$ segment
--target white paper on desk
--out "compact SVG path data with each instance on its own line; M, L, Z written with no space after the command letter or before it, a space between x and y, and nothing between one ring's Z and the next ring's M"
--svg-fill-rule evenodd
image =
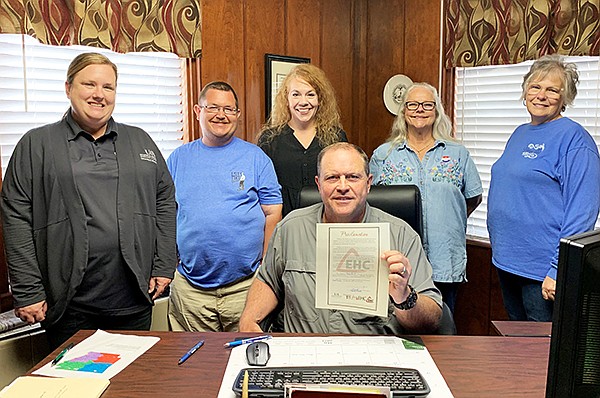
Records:
M427 349L423 346L419 349L412 349L413 343L398 337L390 336L328 336L324 337L275 337L269 340L271 357L266 367L299 366L321 366L364 365L416 368L421 373L430 387L431 391L427 398L452 398L453 396ZM232 388L235 378L241 369L250 367L246 361L246 344L232 349L219 393L218 398L235 398Z
M57 377L85 377L109 379L116 375L160 340L160 337L130 335L109 333L98 329L94 334L79 343L69 350L57 365L52 366L50 362L32 373L36 374Z
M385 262L380 257L384 251L389 250L390 240L389 223L318 223L317 227L316 264L316 301L315 306L319 308L351 311L384 317L388 315L389 292L388 283L388 268Z

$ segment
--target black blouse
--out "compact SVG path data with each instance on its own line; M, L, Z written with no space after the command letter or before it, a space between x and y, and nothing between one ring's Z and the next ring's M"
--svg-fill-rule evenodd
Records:
M317 157L322 148L317 138L314 137L308 148L304 148L294 135L294 131L290 126L285 126L284 130L271 141L267 143L268 139L273 132L272 130L268 130L261 135L257 145L271 158L280 184L282 188L283 210L283 217L291 211L299 207L299 194L303 186L312 186L316 185L315 180L317 173ZM347 142L346 133L340 129L338 133L339 135L339 141Z

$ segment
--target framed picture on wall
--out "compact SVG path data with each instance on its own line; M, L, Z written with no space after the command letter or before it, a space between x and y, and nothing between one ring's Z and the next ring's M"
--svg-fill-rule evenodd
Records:
M310 63L310 58L297 57L269 54L265 54L265 93L266 97L265 104L266 113L265 116L267 121L276 98L275 97L278 90L286 76L295 65L302 63Z

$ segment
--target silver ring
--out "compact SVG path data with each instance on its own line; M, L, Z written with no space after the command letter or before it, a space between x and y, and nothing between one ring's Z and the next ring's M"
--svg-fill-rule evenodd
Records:
M400 275L404 275L406 272L406 268L404 265L402 272L401 270Z

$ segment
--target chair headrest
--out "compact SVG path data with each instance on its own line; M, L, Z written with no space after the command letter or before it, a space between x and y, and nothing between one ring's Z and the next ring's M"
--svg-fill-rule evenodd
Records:
M371 206L384 211L407 222L422 238L422 206L420 192L419 188L415 185L372 185L368 195L367 200ZM302 188L300 195L300 207L304 207L321 202L321 197L316 186L307 186Z

